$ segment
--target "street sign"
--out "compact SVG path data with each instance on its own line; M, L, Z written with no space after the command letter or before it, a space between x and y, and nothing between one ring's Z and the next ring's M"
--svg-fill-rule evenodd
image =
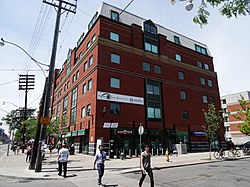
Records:
M50 124L50 117L41 117L40 119L40 123L44 125L46 125Z
M143 126L139 126L138 133L139 131L139 135L142 135L144 132L144 127Z

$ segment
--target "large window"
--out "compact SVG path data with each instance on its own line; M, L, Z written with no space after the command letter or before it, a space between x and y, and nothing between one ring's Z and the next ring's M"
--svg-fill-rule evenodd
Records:
M206 55L207 55L207 49L198 45L195 45L195 50L200 53Z
M119 13L111 10L111 19L117 21L119 21Z
M159 74L161 74L161 66L157 65L154 65L154 73Z
M90 67L93 63L93 57L92 55L89 59L89 65Z
M182 71L178 72L178 76L180 80L185 80L185 76L184 72L180 72Z
M175 36L174 37L174 42L179 45L181 44L180 41L179 37Z
M120 41L120 37L119 34L112 32L110 32L110 38L111 40L119 42Z
M203 68L203 63L199 61L198 60L197 65L199 68Z
M92 88L92 80L91 78L88 82L88 90L89 92Z
M60 116L61 105L60 101L57 106L57 110L56 115L57 117Z
M143 70L146 71L150 72L150 63L144 62L143 63Z
M77 102L77 86L74 90L73 88L72 95L72 100L71 107L72 107L76 106Z
M200 80L201 85L206 85L206 81L204 77L201 77Z
M208 103L208 97L206 96L202 96L203 103Z
M66 77L70 72L70 63L68 63L66 67Z
M116 64L120 64L120 55L112 53L111 54L111 62Z
M86 107L82 107L81 112L81 116L83 119L86 115Z
M66 112L67 111L68 101L68 96L66 96L65 98L64 96L63 105L63 112Z
M73 125L76 123L76 107L72 107L74 108L71 108L71 113L70 124Z
M187 95L185 91L180 91L180 99L185 100L187 99Z
M215 97L214 96L210 96L210 102L211 104L215 104Z
M149 121L161 121L161 99L160 82L151 80L146 80L146 92L147 110L147 117Z
M88 65L88 63L86 61L84 64L84 72L87 71Z
M113 88L120 88L120 79L118 78L111 77L110 80L110 87Z
M154 23L150 20L144 22L144 47L146 51L149 51L154 53L158 53L158 38L157 27L153 24Z
M110 113L112 114L116 114L114 115L120 114L120 103L116 103L112 102L110 104Z
M87 83L83 84L83 88L82 92L84 95L87 91L87 87L86 84Z
M204 69L209 70L210 70L209 64L204 64Z
M180 54L176 54L175 57L176 61L182 61L182 56Z
M213 85L213 81L209 79L207 81L209 87L212 87Z

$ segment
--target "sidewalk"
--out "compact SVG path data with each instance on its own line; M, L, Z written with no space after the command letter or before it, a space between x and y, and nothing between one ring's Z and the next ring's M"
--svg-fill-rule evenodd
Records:
M57 160L56 149L51 158L47 152L44 162L43 160L42 171L37 173L33 170L28 170L29 164L25 162L26 155L22 153L15 155L11 152L10 156L3 157L0 161L0 176L5 177L34 180L68 180L77 186L82 186L83 182L87 186L95 186L97 181L97 171L93 169L93 161L94 157L92 156L80 154L70 155L69 159L68 168L67 178L65 179L57 175L58 174L57 167ZM128 181L126 177L121 174L140 171L139 164L141 159L137 158L133 158L129 159L122 160L118 159L107 160L105 164L105 174L103 180L104 184L123 184L124 180L126 180L126 186L135 186L138 182L138 180L132 179ZM190 153L177 156L179 157L170 156L170 160L168 163L165 159L165 156L154 156L152 159L152 165L154 169L158 169L176 167L199 164L204 164L214 162L223 161L214 159L212 154L212 160L208 160L209 152L204 152L202 153ZM246 157L240 157L243 158L248 158Z

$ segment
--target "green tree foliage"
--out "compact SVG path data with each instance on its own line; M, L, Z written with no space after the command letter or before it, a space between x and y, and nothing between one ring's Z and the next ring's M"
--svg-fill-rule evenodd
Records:
M203 108L204 118L205 116L205 122L203 126L202 126L206 134L206 136L208 140L210 143L210 152L209 159L211 159L211 150L212 142L217 139L218 135L218 131L220 128L222 123L222 119L221 114L216 112L216 109L214 105L213 104L209 104L208 106L208 110L206 112Z
M235 108L235 109L237 113L238 114L233 114L233 117L239 120L239 121L243 121L244 122L239 125L239 127L241 132L246 135L250 135L250 101L246 101L244 97L241 94L241 98L242 99L238 100L240 105L240 108Z
M193 21L201 26L206 25L208 22L208 18L210 15L209 11L206 9L208 9L208 5L218 8L222 16L226 16L227 18L236 17L236 18L241 15L243 15L245 16L250 14L250 0L201 0L201 3L197 11L197 15L193 18ZM177 1L175 0L170 0L173 2L171 3L175 3ZM181 1L183 0L179 0Z

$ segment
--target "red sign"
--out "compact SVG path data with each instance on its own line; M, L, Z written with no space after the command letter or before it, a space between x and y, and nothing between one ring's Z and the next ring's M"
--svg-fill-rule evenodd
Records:
M118 134L132 134L134 132L130 131L125 130L121 131L117 131Z

